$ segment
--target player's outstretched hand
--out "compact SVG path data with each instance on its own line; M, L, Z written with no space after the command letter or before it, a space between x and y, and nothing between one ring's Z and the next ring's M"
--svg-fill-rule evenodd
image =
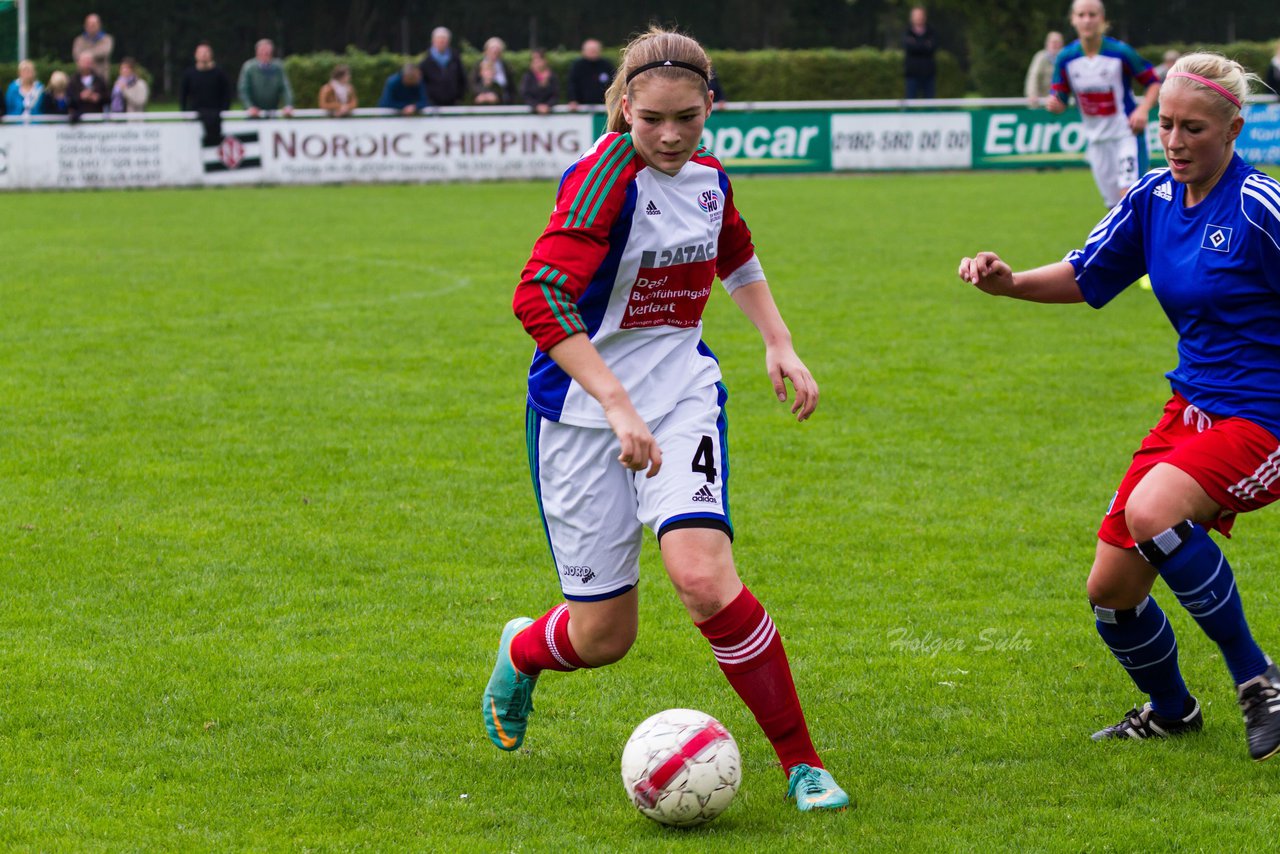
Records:
M785 402L787 398L786 380L790 380L795 392L795 396L791 408L798 421L804 421L815 411L820 396L817 382L790 345L777 345L766 348L766 365L769 376L779 401Z
M620 442L619 463L633 472L648 469L646 477L652 477L659 473L662 463L662 454L657 442L645 423L629 400L614 406L605 406L605 413L610 425Z
M987 293L998 295L1006 295L1013 289L1013 274L1011 268L993 252L980 252L974 258L964 257L960 263L958 273L960 278Z

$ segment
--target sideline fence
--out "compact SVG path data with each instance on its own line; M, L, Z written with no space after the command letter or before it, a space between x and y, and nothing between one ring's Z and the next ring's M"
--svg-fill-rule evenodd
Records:
M165 112L84 116L79 124L69 124L64 117L5 117L0 126L0 189L132 188L267 183L415 182L555 178L604 130L604 113L557 108L551 115L533 115L525 107L442 107L408 118L377 107L357 110L352 117L334 119L321 110L298 110L290 117L250 117L243 111L225 112L221 144L205 147L195 113ZM738 102L718 106L708 121L703 141L734 172L760 173L1081 167L1086 138L1074 109L1059 115L1028 107L1021 98L900 101ZM1272 95L1246 105L1246 125L1236 149L1254 164L1280 164L1280 104ZM1161 159L1155 120L1146 133L1153 160Z

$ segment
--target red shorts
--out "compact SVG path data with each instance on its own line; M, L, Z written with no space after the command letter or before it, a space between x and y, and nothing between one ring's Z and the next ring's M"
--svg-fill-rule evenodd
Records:
M1133 548L1135 543L1128 530L1124 510L1129 495L1152 467L1161 462L1170 464L1190 475L1223 510L1210 526L1228 536L1236 514L1258 509L1280 498L1280 441L1267 430L1245 418L1233 417L1218 420L1189 403L1181 394L1175 393L1166 405L1163 417L1143 441L1121 483L1099 529L1098 539L1121 548Z

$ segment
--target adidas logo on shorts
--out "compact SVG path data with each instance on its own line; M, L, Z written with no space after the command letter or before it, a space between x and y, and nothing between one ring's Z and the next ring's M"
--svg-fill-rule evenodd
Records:
M1166 181L1155 188L1153 192L1155 196L1168 201L1172 201L1172 188L1171 181Z
M653 200L650 200L645 209L645 213L650 216L654 216L661 215L661 210L656 205Z
M705 483L690 499L696 502L718 503L717 499Z

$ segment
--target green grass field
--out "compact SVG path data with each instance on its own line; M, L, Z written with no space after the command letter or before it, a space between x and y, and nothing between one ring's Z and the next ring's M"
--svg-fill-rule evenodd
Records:
M1052 261L1080 243L1102 211L1087 172L738 180L736 192L799 350L823 386L818 415L797 426L770 393L757 335L721 291L712 298L705 330L727 373L738 566L783 631L816 743L858 807L841 815L798 815L771 752L685 616L648 541L643 568L641 637L628 659L604 670L544 677L525 750L500 754L485 738L478 708L500 627L510 616L542 613L558 596L524 461L523 385L531 344L509 311L512 286L552 202L551 184L5 195L6 254L0 278L0 849L26 851L372 850L753 851L796 850L1245 850L1263 846L1280 823L1280 763L1250 763L1228 674L1217 653L1166 591L1187 680L1206 707L1205 733L1173 743L1094 745L1087 736L1140 700L1095 633L1083 590L1097 523L1131 452L1165 401L1175 339L1151 295L1133 288L1104 311L995 301L958 282L959 257L993 247L1018 267ZM744 781L734 805L706 829L673 832L644 820L624 798L617 763L629 731L648 714L674 705L700 708L724 720L743 749ZM1228 550L1259 642L1280 654L1280 512L1243 518Z

